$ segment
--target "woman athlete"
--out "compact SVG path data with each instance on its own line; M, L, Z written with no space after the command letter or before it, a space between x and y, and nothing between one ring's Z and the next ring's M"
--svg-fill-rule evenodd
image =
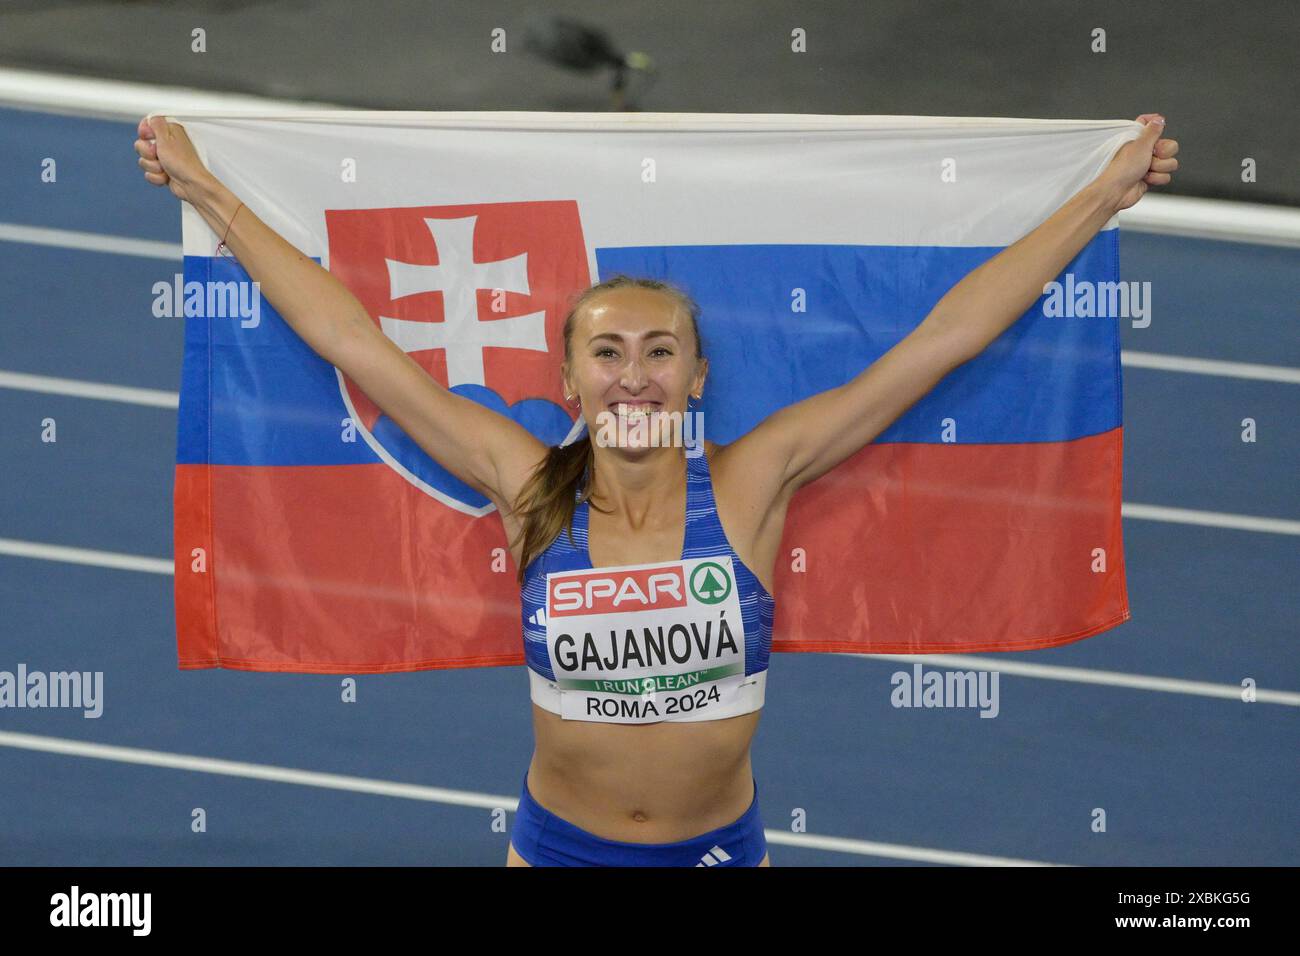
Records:
M770 639L774 569L791 495L868 444L955 368L975 357L1021 316L1113 214L1136 203L1151 185L1167 185L1178 166L1176 141L1162 138L1164 118L1144 113L1142 134L1119 150L1105 170L1036 229L967 275L947 293L916 329L850 382L781 409L728 446L704 441L704 455L650 442L603 442L598 436L611 415L632 423L649 413L687 413L708 375L692 300L665 282L619 279L583 291L564 324L564 392L587 422L587 438L550 449L512 420L442 387L382 333L347 287L269 228L203 165L182 126L158 117L141 120L135 146L145 178L192 205L226 244L280 315L318 354L341 370L437 462L497 505L523 585L524 632L536 739L508 849L507 865L769 865L749 753L759 717ZM673 614L709 614L718 626L710 658L684 678L681 663L650 643L610 650L575 618L545 617L567 573L575 608L582 604L582 572L594 568L676 601L690 573L690 592L717 603L674 608ZM606 666L627 666L647 693L629 694L624 683L597 680ZM621 569L660 565L655 580Z

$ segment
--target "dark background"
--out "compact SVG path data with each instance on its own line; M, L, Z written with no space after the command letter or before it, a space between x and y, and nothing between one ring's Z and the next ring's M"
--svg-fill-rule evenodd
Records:
M588 0L433 2L406 0L187 0L180 2L0 1L0 65L328 102L360 108L428 110L609 110L609 73L575 73L540 61L523 49L527 19L546 13L575 16L604 29L619 48L646 52L658 63L657 77L639 101L643 110L678 112L766 112L988 116L1099 119L1162 112L1181 147L1181 170L1165 193L1300 205L1300 173L1296 165L1300 6L1296 0L1138 0L1074 3L1063 0L886 0L804 0L669 0L611 3ZM807 32L807 53L792 54L790 34L796 26ZM1242 158L1257 160L1257 183L1241 183ZM207 52L190 52L191 29L206 30ZM490 52L492 29L505 29L507 53ZM1090 51L1095 27L1105 28L1107 53Z

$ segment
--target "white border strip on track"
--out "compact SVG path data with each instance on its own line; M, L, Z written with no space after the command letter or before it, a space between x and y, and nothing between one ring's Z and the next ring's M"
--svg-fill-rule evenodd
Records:
M1300 208L1201 198L1148 194L1136 205L1119 213L1120 230L1184 237L1300 248Z
M490 810L501 808L517 813L518 798L267 765L12 732L0 731L0 746L10 748L162 768L306 786ZM963 866L1056 866L1060 864L942 850L853 839L765 830L767 842L795 847L936 864Z
M13 68L0 68L0 105L24 109L134 121L154 112L211 111L326 111L350 109L337 104L308 101L294 101L181 86L158 85Z
M376 116L383 111L357 111L337 104L305 101L292 101L183 87L154 85L0 67L0 106L134 121L153 113L235 113L326 114L344 110ZM1151 194L1134 207L1119 214L1120 227L1131 231L1300 248L1300 208ZM481 111L477 113L386 111L390 117L413 123L424 117L460 117L468 121L521 123L529 117L549 124L590 122L642 124L669 120L700 123L744 122L735 114L655 114L631 113L572 114ZM933 119L949 123L983 118L961 117L899 117L911 123ZM815 116L790 115L790 120L816 124ZM1008 117L1008 122L1038 123L1043 121ZM821 117L821 122L844 122L845 117Z

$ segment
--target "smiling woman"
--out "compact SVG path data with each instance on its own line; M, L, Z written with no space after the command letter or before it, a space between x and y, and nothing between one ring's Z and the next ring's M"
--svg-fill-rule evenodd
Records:
M689 396L699 400L708 366L699 329L699 307L687 293L668 282L619 274L589 288L576 297L563 325L565 394L579 410L597 408L586 435L568 445L551 447L542 463L521 489L514 510L521 518L522 541L517 559L519 583L524 584L526 567L572 518L576 502L589 501L591 488L583 486L583 476L593 480L596 468L595 447L603 443L591 438L591 425L606 429L609 415L631 419L631 410L650 407L662 411L685 413ZM648 367L644 381L633 384L638 394L630 395L617 379L628 348L648 353ZM620 311L622 305L652 327L638 331L634 341L625 341L624 332L605 328L613 310ZM597 325L577 349L574 344L577 326L584 317ZM573 379L580 369L593 379L585 389L588 400L584 407L582 390ZM669 322L649 321L667 311ZM683 394L683 379L690 375L690 391ZM694 357L693 367L683 360L683 355ZM664 369L677 375L665 378Z
M695 303L682 290L661 281L617 276L587 290L576 300L565 322L564 387L584 414L589 432L570 445L551 449L523 486L512 513L503 513L521 569L523 622L537 747L525 779L508 861L513 865L584 864L595 865L769 865L748 750L763 701L774 606L770 591L735 550L721 524L709 462L717 447L703 442L702 454L684 455L680 442L592 440L593 427L615 417L621 426L655 419L680 422L702 391L707 372ZM770 579L771 561L755 564Z
M766 865L768 861L749 749L764 702L774 614L773 573L791 498L798 490L861 451L956 367L973 359L1016 322L1108 221L1177 169L1177 142L1160 138L1164 120L1151 113L1106 169L1033 230L963 277L903 339L847 381L782 407L725 447L706 440L695 457L676 445L594 441L589 437L602 414L627 421L650 414L685 413L707 378L696 304L680 289L660 281L619 276L583 291L564 321L563 385L581 411L588 435L568 445L549 448L516 421L440 386L382 331L346 286L268 227L203 166L182 127L160 118L141 121L136 148L147 179L191 203L232 252L282 318L309 346L360 387L426 455L497 505L519 571L525 652L537 744L524 783L508 858L513 865Z

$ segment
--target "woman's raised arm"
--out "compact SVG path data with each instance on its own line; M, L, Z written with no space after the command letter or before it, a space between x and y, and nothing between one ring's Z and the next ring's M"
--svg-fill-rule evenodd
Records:
M262 221L204 166L182 126L155 115L141 120L135 145L147 182L168 186L172 193L195 208L235 256L271 306L314 351L344 373L430 456L467 484L501 506L512 502L534 465L546 454L546 446L514 421L442 387L375 325L353 293L327 270L299 251Z
M1147 128L1118 151L1106 169L1037 228L971 272L944 295L917 328L847 384L818 393L774 413L727 448L727 456L743 474L771 476L768 487L756 490L760 497L772 502L822 475L873 440L955 368L977 356L1018 319L1043 293L1045 284L1055 278L1117 212L1135 204L1151 185L1167 185L1176 166L1177 141L1159 138L1164 128L1163 117L1144 113Z

